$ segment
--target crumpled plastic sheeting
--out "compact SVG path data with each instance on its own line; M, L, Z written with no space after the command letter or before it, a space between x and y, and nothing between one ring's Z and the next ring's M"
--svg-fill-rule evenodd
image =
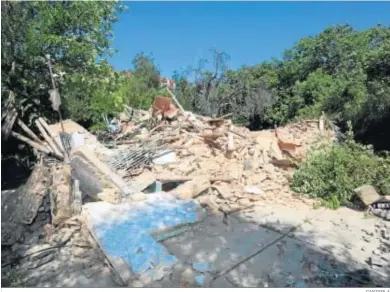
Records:
M164 247L153 238L150 233L172 227L180 224L193 223L198 220L198 214L200 206L195 201L186 201L178 200L172 196L163 192L157 193L147 194L147 200L134 203L114 205L104 202L98 202L85 205L88 211L90 223L95 234L99 239L103 249L107 256L122 257L130 267L133 272L140 274L147 272L152 275L151 271L157 266L166 268L170 268L177 262L177 258L166 251Z

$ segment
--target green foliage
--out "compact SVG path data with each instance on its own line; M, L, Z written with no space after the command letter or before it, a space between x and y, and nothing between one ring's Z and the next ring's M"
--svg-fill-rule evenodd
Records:
M372 184L381 195L390 194L390 157L380 157L374 154L371 147L365 146L354 142L351 131L347 140L344 144L325 145L310 153L306 161L303 162L295 172L292 181L292 187L294 191L305 194L315 198L323 199L327 207L336 208L344 204L348 203L353 196L353 189L365 184Z
M119 112L123 109L123 98L119 91L122 82L120 74L114 71L110 65L104 61L91 68L90 74L86 77L85 74L73 74L67 79L62 88L64 92L72 92L65 101L65 107L67 116L76 121L86 123L91 122L95 124L101 122L103 114L108 115L112 113Z
M110 44L110 38L112 34L112 24L117 18L117 12L124 8L115 1L97 2L90 1L84 2L46 1L42 2L34 1L29 2L3 1L2 6L2 22L1 26L2 34L2 101L8 97L9 92L13 92L15 96L14 103L21 117L29 124L38 116L44 116L50 119L58 119L57 115L53 113L48 100L48 91L52 86L45 58L49 54L53 63L56 80L64 104L70 105L76 103L65 111L72 117L81 117L81 121L90 118L92 113L82 113L83 109L92 108L89 98L94 99L94 95L103 95L100 79L106 77L107 70L101 70L102 66L96 63L97 58L102 59L111 53Z
M117 95L121 97L121 102L134 108L149 109L157 95L168 95L160 86L159 77L160 77L160 73L152 58L141 53L136 55L132 63L133 63L134 70L132 76L128 77L123 75L120 80L120 86L119 84Z
M322 111L333 118L342 125L346 127L346 121L350 120L359 137L366 135L373 126L381 127L384 136L383 122L390 117L390 27L379 26L363 31L357 31L347 25L339 25L326 29L318 35L301 39L290 49L285 52L282 60L273 60L250 67L245 66L235 71L227 70L221 66L215 66L215 71L210 71L200 68L196 70L198 77L192 82L180 87L181 100L187 100L186 104L190 104L192 110L205 114L221 114L232 112L235 120L245 121L254 129L266 128L277 124L281 125L297 118L318 118ZM215 55L214 65L223 64L224 60ZM216 77L209 83L214 72L218 72Z
M363 133L368 129L369 125L388 116L390 112L390 95L387 94L390 88L390 49L390 28L379 26L360 32L354 30L347 25L331 27L316 36L302 39L290 50L286 51L283 63L278 69L279 79L278 90L280 99L278 103L270 109L270 116L281 123L285 123L296 116L309 117L316 117L323 111L335 117L341 122L352 121L354 127L358 133Z

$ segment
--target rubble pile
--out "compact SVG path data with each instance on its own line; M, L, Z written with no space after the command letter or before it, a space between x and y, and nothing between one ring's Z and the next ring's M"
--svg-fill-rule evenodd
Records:
M115 281L114 278L109 277L110 271L108 267L104 256L90 235L87 229L83 224L83 220L77 216L63 222L62 224L54 228L51 224L46 224L40 231L39 238L33 241L28 233L24 233L26 240L21 240L6 248L2 246L2 285L9 287L51 287L53 282L58 287L81 285L83 281L92 277L105 277L107 281ZM112 282L112 288L118 285ZM32 229L37 234L37 228ZM97 283L97 287L103 283Z
M118 133L114 152L109 157L99 156L128 183L141 182L143 174L147 173L163 185L163 189L183 199L196 198L213 209L230 213L263 202L272 201L290 205L296 201L309 200L295 196L288 186L294 166L305 156L309 147L321 140L329 140L334 138L333 132L320 129L318 120L308 120L294 123L278 129L252 132L246 128L234 126L230 119L205 117L184 111L167 117L153 108L149 111L133 111L133 116L143 116L143 123L137 124L122 115L120 121L123 132ZM174 190L168 185L181 185ZM112 164L112 157L121 163ZM129 155L122 155L127 151Z
M200 116L184 110L172 94L172 99L158 96L150 111L128 109L110 123L105 119L108 131L92 134L73 121L68 120L49 126L41 117L36 123L43 139L34 134L25 124L18 124L29 138L13 131L15 137L28 144L36 150L38 161L28 182L14 193L2 195L2 246L8 247L1 260L8 266L22 265L27 270L67 259L86 258L91 262L98 247L104 252L108 262L118 274L122 266L107 256L107 246L103 248L84 216L88 207L86 203L91 202L98 208L102 202L111 208L125 206L138 204L160 196L160 202L169 198L178 205L176 213L196 219L197 214L192 214L180 204L199 203L214 212L226 215L258 205L274 203L298 209L303 204L313 204L315 200L295 195L289 186L294 167L305 157L309 149L320 143L327 143L337 138L333 131L325 129L323 117L318 120L304 120L271 130L252 132L246 128L235 126L227 116L217 118ZM149 212L139 214L139 227L148 226L157 230L160 226L150 224ZM86 270L87 279L93 271L76 261L77 270ZM127 277L122 277L120 281L126 284ZM135 225L132 216L128 223ZM175 223L185 221L177 217ZM198 202L181 202L194 199ZM143 240L134 243L144 245ZM163 210L155 206L156 212ZM110 236L106 241L113 243ZM149 240L149 235L145 233L145 238ZM134 235L129 233L130 241ZM142 234L136 230L134 234Z

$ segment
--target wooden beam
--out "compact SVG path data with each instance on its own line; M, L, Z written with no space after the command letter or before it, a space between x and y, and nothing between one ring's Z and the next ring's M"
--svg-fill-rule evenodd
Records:
M52 150L52 151L57 157L61 157L63 159L64 157L55 144L51 137L49 137L49 136L43 127L40 123L39 120L36 120L35 123L45 140L49 145Z

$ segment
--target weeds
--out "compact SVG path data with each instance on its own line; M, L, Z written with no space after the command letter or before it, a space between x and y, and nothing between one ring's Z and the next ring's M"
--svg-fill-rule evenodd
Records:
M313 149L309 154L308 157L298 168L294 174L291 184L292 189L297 192L309 195L309 196L322 199L323 205L329 208L335 209L350 202L354 195L352 190L364 184L372 184L380 194L385 195L390 193L390 156L381 157L376 155L370 146L364 146L353 141L353 134L351 126L346 140L343 144L323 145L317 149Z

